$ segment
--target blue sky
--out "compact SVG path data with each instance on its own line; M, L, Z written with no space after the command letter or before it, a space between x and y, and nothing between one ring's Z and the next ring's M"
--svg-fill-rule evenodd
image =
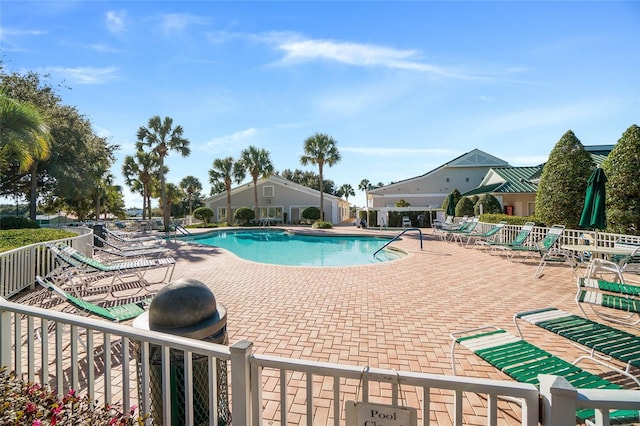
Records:
M386 183L420 175L476 147L516 166L536 165L546 160L550 151L567 130L572 130L584 145L614 144L629 126L640 123L640 2L493 2L377 1L325 2L263 1L259 2L173 1L3 1L0 10L0 44L4 64L10 71L37 71L71 88L59 90L65 104L75 106L93 122L96 132L121 146L112 172L122 185L122 158L135 153L136 131L155 115L173 117L191 143L191 155L185 159L172 152L167 159L169 181L177 184L186 175L198 177L209 195L208 171L216 157L237 157L249 144L269 150L276 169L318 169L300 164L304 139L318 131L336 138L343 160L324 172L338 186L349 182L357 192L349 201L364 206L364 194L356 188L362 179ZM125 191L126 207L142 206L141 196Z

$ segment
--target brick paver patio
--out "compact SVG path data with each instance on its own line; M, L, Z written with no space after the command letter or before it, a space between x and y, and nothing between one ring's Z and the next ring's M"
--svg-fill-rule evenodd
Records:
M397 261L363 266L320 268L264 265L244 260L221 249L178 243L168 243L178 261L174 279L185 277L198 279L208 285L228 311L228 330L230 343L245 339L254 343L254 352L293 358L437 374L451 374L450 355L451 331L493 324L516 334L512 319L515 312L551 306L581 314L574 301L576 283L569 265L548 265L542 278L534 278L538 257L525 262L513 261L481 250L441 241L428 228L423 234L423 251L420 247L417 233L408 233L392 245L408 252L407 256ZM523 328L526 339L570 361L581 355L567 340L529 325ZM476 357L461 350L459 374L476 377L509 380L506 376ZM372 235L396 235L398 231L384 231L347 226L321 232ZM450 421L450 408L444 408L431 419L441 424ZM474 414L469 412L468 424L483 424L487 419L474 419ZM597 373L607 374L594 364L585 363L581 365ZM629 332L637 333L637 329L627 328Z

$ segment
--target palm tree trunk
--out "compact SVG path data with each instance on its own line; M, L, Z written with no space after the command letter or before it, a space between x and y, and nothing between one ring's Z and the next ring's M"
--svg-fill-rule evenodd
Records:
M164 170L163 158L160 156L160 166L161 194L163 213L163 221L164 231L168 233L169 227L169 208L167 204L167 198L166 189L165 178L163 170Z
M323 180L323 168L321 163L319 166L319 170L320 190L320 211L321 215L320 220L323 221L325 220L324 216L323 201L323 196L324 190L323 192L324 187Z
M35 160L32 164L31 169L30 195L30 208L29 219L36 221L37 205L37 163Z
M227 211L226 214L227 224L229 225L232 223L231 218L231 181L227 182L229 183L225 182L226 196Z
M254 213L255 219L259 219L258 197L257 184L258 177L256 174L255 176L251 176L253 177L254 189Z

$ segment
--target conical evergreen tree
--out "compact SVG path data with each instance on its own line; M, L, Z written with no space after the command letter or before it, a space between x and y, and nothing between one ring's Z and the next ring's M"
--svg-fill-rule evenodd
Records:
M623 134L614 148L605 160L602 165L608 180L606 186L606 196L608 231L618 233L633 235L640 235L640 126L632 125Z
M555 224L561 224L569 228L577 228L584 203L587 181L595 166L591 156L571 130L568 130L557 143L551 152L548 160L543 169L536 196L536 216L548 226Z

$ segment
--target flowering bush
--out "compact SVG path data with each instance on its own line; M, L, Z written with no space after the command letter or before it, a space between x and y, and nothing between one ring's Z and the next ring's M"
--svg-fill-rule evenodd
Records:
M102 407L91 401L86 397L82 398L76 395L75 391L71 390L64 396L59 396L46 387L31 383L27 383L6 372L6 368L0 368L0 424L7 425L41 426L50 425L143 425L149 415L135 415L136 407L132 407L131 413L122 413L118 406L113 404Z

